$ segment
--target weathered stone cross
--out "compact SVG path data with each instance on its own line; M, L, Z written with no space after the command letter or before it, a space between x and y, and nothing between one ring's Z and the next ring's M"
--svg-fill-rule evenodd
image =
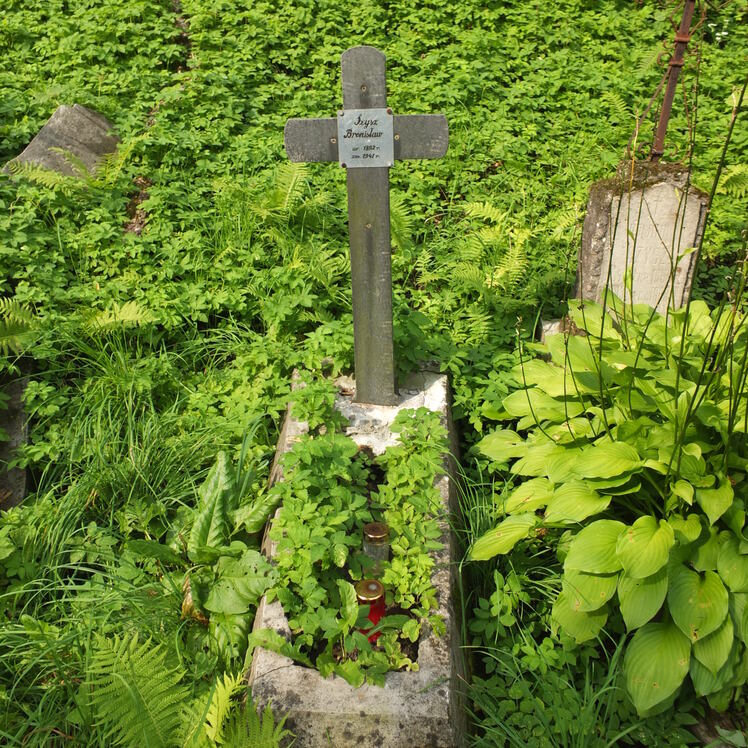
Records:
M408 159L440 158L446 153L448 142L448 126L444 115L416 115L394 116L386 104L385 57L379 50L368 45L347 49L341 56L343 108L335 119L289 119L285 127L285 149L292 162L338 161L347 171L347 180L354 328L354 359L357 402L387 405L397 402L393 343L389 195L389 169L395 160Z

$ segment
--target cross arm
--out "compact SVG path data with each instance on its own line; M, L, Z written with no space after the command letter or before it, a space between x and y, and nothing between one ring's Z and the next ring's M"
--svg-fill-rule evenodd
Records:
M394 115L394 155L396 160L419 159L439 159L446 153L448 145L448 125L445 115ZM287 155L292 162L323 162L338 161L337 132L337 122L335 118L304 119L294 118L287 121L284 132L284 139Z

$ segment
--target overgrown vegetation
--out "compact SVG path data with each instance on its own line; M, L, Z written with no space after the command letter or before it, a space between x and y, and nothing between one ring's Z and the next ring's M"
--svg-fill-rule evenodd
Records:
M282 147L283 122L290 116L330 116L339 105L339 55L348 46L373 43L387 53L389 100L396 112L444 112L450 121L450 150L442 161L404 163L392 169L395 331L400 372L430 357L452 376L455 410L467 449L480 438L514 381L515 337L529 338L539 309L547 317L564 310L589 183L612 172L662 71L656 60L680 6L663 2L462 3L434 2L223 2L151 0L85 2L8 0L0 23L0 163L18 154L61 102L88 105L111 119L123 143L97 173L78 180L22 169L0 176L0 373L32 372L25 396L32 432L16 463L31 471L32 497L0 518L0 737L10 745L125 744L133 737L126 707L117 725L97 711L96 690L110 687L112 678L151 651L165 663L164 695L176 690L190 717L174 710L158 721L174 728L163 740L179 742L184 734L218 743L233 731L254 731L251 711L238 712L236 678L241 671L254 600L274 579L258 553L258 531L275 502L264 486L292 369L350 371L352 343L344 174L330 165L288 166ZM573 685L550 730L561 745L582 703L578 745L612 712L609 739L636 723L619 683L618 658L599 668L591 644L576 645L547 632L553 600L561 582L555 557L532 544L514 549L511 559L467 564L465 593L475 645L491 652L475 663L483 684L474 701L483 741L532 743L542 705L553 706L563 683ZM748 34L744 5L734 2L710 8L683 70L689 109L676 105L668 136L668 161L686 155L695 125L694 183L707 188L719 159ZM748 136L743 125L735 131L703 256L696 294L717 306L743 249ZM624 736L650 745L683 743L690 703L686 701ZM481 485L478 462L465 495L467 545L495 522L491 486ZM515 692L505 690L517 668L535 674ZM517 738L496 732L503 713L519 714L510 725ZM637 144L650 142L651 118L638 133ZM282 726L264 734L280 741Z

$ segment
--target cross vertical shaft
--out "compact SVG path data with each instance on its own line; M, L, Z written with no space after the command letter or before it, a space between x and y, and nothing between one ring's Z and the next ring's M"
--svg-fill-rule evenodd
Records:
M365 403L396 404L393 331L389 196L389 169L384 167L347 170L347 180L354 330L354 363L356 375L356 401ZM341 63L344 109L386 108L385 57L380 51L370 47L356 47L343 53Z

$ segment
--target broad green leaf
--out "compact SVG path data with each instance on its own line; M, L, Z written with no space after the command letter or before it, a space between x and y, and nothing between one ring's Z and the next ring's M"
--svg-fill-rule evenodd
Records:
M547 462L550 457L557 454L561 455L566 454L566 449L552 442L546 442L544 443L531 445L526 455L517 460L511 467L510 472L517 475L529 476L534 477L545 476L547 471Z
M622 567L615 550L618 537L627 528L623 523L612 520L598 520L583 528L572 540L564 564L564 570L576 570L596 574L610 574L619 571Z
M275 492L267 492L259 496L255 496L248 502L242 505L232 513L232 519L234 526L244 526L244 530L249 534L253 534L262 530L270 517L277 507L280 500L280 494Z
M615 341L620 341L620 334L615 330L612 316L602 305L585 300L569 300L569 314L577 327L586 331L592 337Z
M349 659L334 666L334 673L342 678L355 688L359 688L364 683L365 677L361 666L355 661Z
M648 623L637 631L627 649L624 659L624 666L627 690L639 714L656 706L676 692L688 673L690 660L690 642L676 626L669 623Z
M190 536L188 547L188 556L197 561L197 555L203 547L220 548L227 544L230 530L230 512L235 509L236 491L233 475L229 468L228 458L224 452L219 452L216 460L199 490L200 501L197 510L197 515Z
M581 449L568 446L561 449L554 451L545 461L544 471L550 482L557 485L580 479L575 469L576 459L581 453Z
M698 571L712 571L716 569L720 550L720 546L717 528L710 526L708 538L697 546L692 552L689 560L692 566Z
M707 636L718 629L728 614L728 594L717 573L706 571L703 576L681 564L672 564L669 569L668 605L673 620L680 630L694 642Z
M722 521L728 528L732 530L736 537L744 537L745 513L744 504L742 500L736 498L731 506L722 517ZM741 548L741 553L747 552Z
M616 548L617 555L628 576L635 578L641 578L650 576L666 565L670 549L674 544L674 531L665 520L658 521L650 515L646 515L639 518L619 536Z
M559 422L578 416L584 411L584 406L576 399L556 399L537 389L532 388L524 390L518 390L505 397L502 404L505 410L514 418L528 418L527 427L536 422L550 421Z
M527 537L538 522L538 518L532 512L515 515L509 516L496 527L490 530L476 540L470 551L470 559L475 560L486 560L500 554L507 554L519 540Z
M675 539L682 545L687 545L699 538L702 528L698 514L689 514L685 519L676 515L672 516L668 519L668 523L674 530Z
M596 575L570 569L563 574L563 589L570 604L574 611L590 612L598 609L608 601L615 594L618 580L618 574L606 575Z
M503 509L508 515L517 512L533 512L537 509L546 506L553 493L553 486L547 478L541 477L537 477L526 481L521 484L510 494L505 503Z
M727 660L732 648L734 637L734 628L732 618L728 615L718 629L711 634L695 642L693 646L693 654L699 662L715 675L723 666Z
M340 613L343 620L349 627L355 626L358 616L359 608L355 590L352 584L344 580L336 579L341 601Z
M579 522L595 514L602 512L607 508L611 500L611 496L601 496L583 483L577 481L568 483L555 489L552 497L548 504L545 514L544 521L548 523L565 522Z
M126 549L139 557L156 559L164 563L182 566L184 566L188 563L178 554L173 549L154 540L135 539L133 540L128 540L125 546Z
M629 631L639 628L652 619L661 608L666 596L668 587L667 568L664 567L654 574L643 578L632 578L624 572L620 576L618 584L618 594L621 612L626 626Z
M223 557L215 567L219 578L213 585L203 607L212 612L228 615L243 614L256 605L260 598L273 583L276 577L274 569L261 554L250 548L237 559Z
M717 566L720 577L731 591L739 593L748 592L748 556L739 552L738 541L732 533L722 532L719 538L720 543Z
M528 448L525 440L513 431L504 429L500 429L489 434L480 441L477 446L481 453L488 457L488 458L497 462L506 462L511 459L521 457L526 454Z
M730 507L734 498L734 492L731 484L728 478L722 478L717 488L697 488L695 494L696 501L702 508L709 519L710 524L714 524Z
M729 597L729 603L730 613L733 620L736 635L746 644L748 644L748 593L731 593Z
M712 672L694 657L690 665L690 674L696 694L702 696L718 692L730 684L733 680L736 665L740 663L740 647L733 644L726 661L716 673Z
M563 589L554 603L552 611L552 617L566 634L574 638L577 643L581 643L595 637L603 627L607 619L607 609L603 607L591 612L583 612L572 608L572 600Z
M642 463L636 450L630 445L624 442L611 442L606 440L584 450L575 460L574 469L579 476L585 478L612 478L627 474L640 468Z
M687 481L680 479L671 484L671 491L673 495L678 497L684 501L690 506L692 505L694 496L694 486Z

